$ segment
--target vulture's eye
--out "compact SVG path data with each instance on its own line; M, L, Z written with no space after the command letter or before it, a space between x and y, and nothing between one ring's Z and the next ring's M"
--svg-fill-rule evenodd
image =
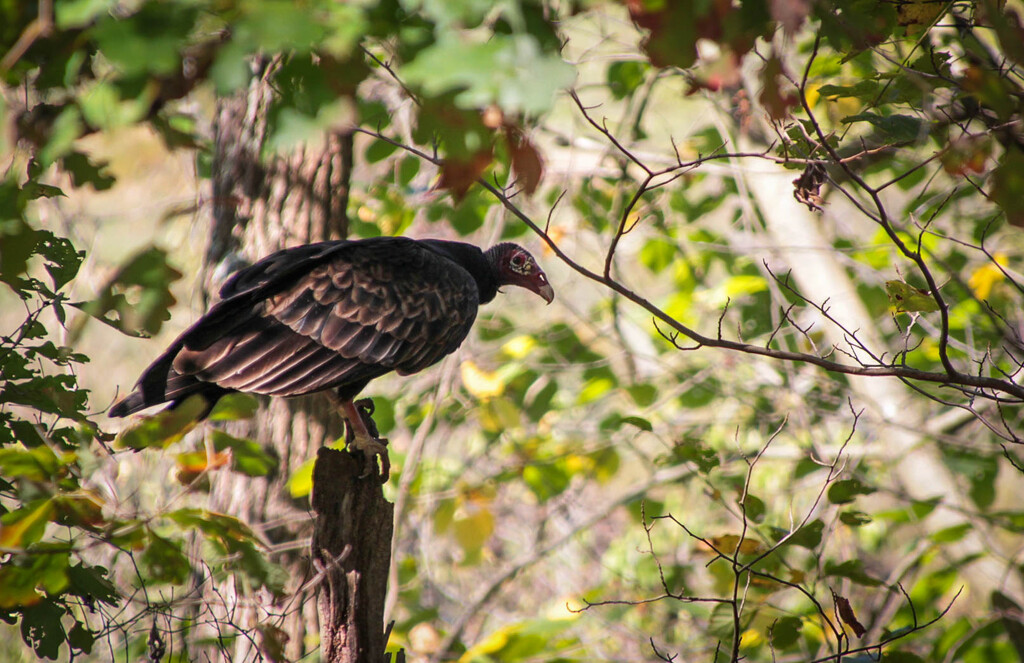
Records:
M521 254L517 254L512 257L511 263L515 267L520 268L524 266L526 262L525 256Z

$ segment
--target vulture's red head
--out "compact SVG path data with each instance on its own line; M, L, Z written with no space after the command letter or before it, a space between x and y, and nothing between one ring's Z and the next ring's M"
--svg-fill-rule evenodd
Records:
M513 285L525 288L537 294L549 304L554 300L554 292L544 272L540 269L532 255L519 245L512 243L501 243L489 249L486 254L498 277L499 287L505 285Z

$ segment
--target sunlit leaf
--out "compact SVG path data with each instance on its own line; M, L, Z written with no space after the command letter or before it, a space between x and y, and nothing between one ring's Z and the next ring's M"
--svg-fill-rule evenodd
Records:
M891 280L885 282L885 288L891 305L896 312L930 312L939 310L938 304L929 292L914 287L902 281Z
M175 408L166 410L145 418L118 434L116 441L117 447L137 450L157 447L165 448L179 441L198 424L198 418L208 407L206 400L199 394L190 397Z
M507 111L538 113L548 110L557 91L572 84L576 72L557 55L543 52L538 43L531 35L495 35L485 42L462 41L444 32L444 37L419 53L415 59L400 70L403 80L422 89L426 94L434 96L456 90L455 103L464 108L484 108L493 104Z
M17 510L6 513L0 518L0 549L9 549L24 548L40 540L44 533L46 526L54 516L56 511L54 502L52 498L39 500Z
M237 392L227 394L219 398L208 418L211 421L229 421L249 419L255 414L259 406L259 402L253 395Z
M995 285L1006 279L1005 271L999 267L1007 265L1007 254L1000 253L993 256L995 264L988 261L972 272L968 280L968 285L978 299L988 299Z
M472 361L466 359L460 366L460 372L463 385L470 394L481 400L486 400L501 395L505 388L505 382L499 373L486 371L480 368Z

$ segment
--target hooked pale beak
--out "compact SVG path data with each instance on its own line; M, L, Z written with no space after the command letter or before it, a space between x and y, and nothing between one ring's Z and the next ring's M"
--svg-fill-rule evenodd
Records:
M540 296L549 304L554 300L554 291L547 279L546 274L542 271L538 270L536 274L532 274L525 286Z

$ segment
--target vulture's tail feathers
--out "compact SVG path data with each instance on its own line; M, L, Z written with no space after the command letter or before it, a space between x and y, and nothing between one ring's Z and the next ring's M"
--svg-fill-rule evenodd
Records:
M207 400L207 407L199 418L206 418L219 398L230 391L211 383L201 381L192 376L177 374L172 368L162 375L149 372L144 376L133 392L113 405L108 412L109 417L124 417L162 403L170 403L169 409L175 408L192 395L199 394Z

